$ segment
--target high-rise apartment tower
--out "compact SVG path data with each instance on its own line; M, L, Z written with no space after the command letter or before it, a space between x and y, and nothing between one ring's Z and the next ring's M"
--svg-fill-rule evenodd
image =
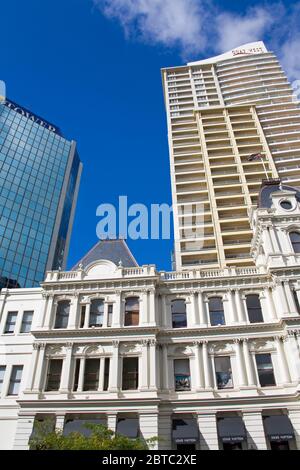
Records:
M246 266L254 264L249 252L252 234L249 222L251 207L256 205L262 179L281 179L283 186L297 186L300 182L300 108L291 86L276 56L267 50L262 41L244 45L214 58L189 63L184 66L165 68L162 73L168 125L175 235L175 257L177 269L189 269L196 266L205 267ZM270 232L272 243L276 245L276 235Z

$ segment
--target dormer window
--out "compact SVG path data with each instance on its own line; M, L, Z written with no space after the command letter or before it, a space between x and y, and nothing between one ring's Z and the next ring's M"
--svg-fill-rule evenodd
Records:
M285 210L291 210L293 206L292 207L292 203L288 200L284 200L280 202L280 206Z

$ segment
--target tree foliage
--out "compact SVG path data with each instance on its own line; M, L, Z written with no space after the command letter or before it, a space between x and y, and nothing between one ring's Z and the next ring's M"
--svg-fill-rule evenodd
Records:
M37 422L35 427L34 434L30 439L29 444L31 450L146 450L152 447L157 441L156 437L145 440L141 438L132 439L114 432L103 425L86 423L85 427L91 431L88 436L84 435L79 432L72 432L65 436L61 430L49 430L49 423L45 422Z

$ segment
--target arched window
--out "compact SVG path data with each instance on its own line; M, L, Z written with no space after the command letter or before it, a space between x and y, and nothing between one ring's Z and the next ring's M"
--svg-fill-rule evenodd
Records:
M126 299L125 306L125 311L124 326L132 326L139 325L139 297L129 297Z
M300 233L298 232L290 232L289 237L290 235L291 244L292 242L293 249L295 253L300 253Z
M224 313L223 302L221 297L213 297L209 299L209 307L210 323L212 326L223 325L225 324L225 318Z
M67 328L70 310L70 300L68 300L58 301L56 313L55 328Z
M90 312L89 327L101 327L103 326L104 306L104 301L101 299L95 299L91 301Z
M264 321L263 318L260 300L259 295L255 294L250 294L246 296L246 302L248 314L249 322L252 323L259 323Z
M177 299L172 301L171 305L172 319L172 327L175 328L180 328L185 327L187 326L186 305L185 300L183 299Z

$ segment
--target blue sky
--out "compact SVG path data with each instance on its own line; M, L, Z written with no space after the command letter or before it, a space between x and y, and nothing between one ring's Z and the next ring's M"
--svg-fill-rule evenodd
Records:
M71 244L68 267L72 266L96 241L96 207L103 202L117 204L119 195L128 195L128 203L171 203L167 132L160 72L161 67L176 65L218 53L252 40L265 39L267 45L279 55L290 77L294 79L299 76L300 38L298 27L300 7L298 2L258 2L253 9L253 3L242 0L238 2L211 2L195 0L3 0L1 4L0 53L0 78L6 82L7 97L58 125L67 138L76 140L84 167ZM156 264L159 269L170 270L170 255L173 240L129 240L128 244L140 264Z

